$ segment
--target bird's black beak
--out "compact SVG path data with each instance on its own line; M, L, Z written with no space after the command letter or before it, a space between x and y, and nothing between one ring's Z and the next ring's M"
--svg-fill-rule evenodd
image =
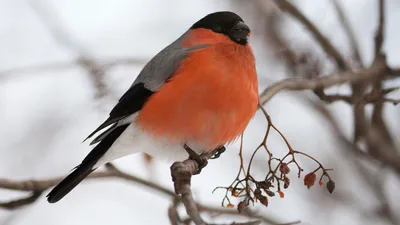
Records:
M250 28L243 22L239 22L234 26L232 27L229 33L230 38L236 42L240 43L242 42L246 43L248 38L249 38L250 32Z

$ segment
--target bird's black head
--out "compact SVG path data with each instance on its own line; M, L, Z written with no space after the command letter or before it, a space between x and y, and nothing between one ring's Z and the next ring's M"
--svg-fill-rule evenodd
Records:
M250 28L246 25L241 17L236 14L232 12L226 11L222 11L220 12L216 12L208 15L201 19L192 26L191 29L203 28L212 30L217 33L221 33L228 36L231 40L242 45L246 45L249 37L250 32Z

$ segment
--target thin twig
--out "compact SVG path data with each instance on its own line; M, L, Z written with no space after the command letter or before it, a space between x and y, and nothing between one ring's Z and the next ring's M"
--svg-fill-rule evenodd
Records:
M378 27L377 32L375 38L375 56L377 56L381 53L382 45L383 47L384 35L385 15L385 7L384 9L385 4L385 0L379 0L379 7L378 5L379 12Z
M352 104L353 102L353 100L351 96L336 94L338 95L326 95L324 90L323 88L319 88L314 91L314 92L321 100L325 102L330 103L338 101L343 101L349 104Z
M52 71L56 71L74 68L80 65L81 62L80 59L76 59L68 62L61 62L49 63L40 65L36 65L23 67L7 69L7 70L0 71L0 80L8 77L12 77L16 75L22 74L33 75L40 72ZM143 58L133 57L119 57L121 58L109 59L96 59L96 63L103 69L106 70L116 66L123 66L127 65L138 66L142 66L146 63L147 59Z
M331 0L335 8L341 23L349 40L352 50L352 54L357 63L359 63L361 67L364 67L362 61L360 52L354 31L351 27L349 20L346 16L343 8L339 2L338 0Z

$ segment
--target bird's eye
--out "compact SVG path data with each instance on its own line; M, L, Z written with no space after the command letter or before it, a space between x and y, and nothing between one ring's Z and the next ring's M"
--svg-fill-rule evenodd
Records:
M218 25L214 25L212 28L213 31L216 32L221 33L223 31L222 27Z

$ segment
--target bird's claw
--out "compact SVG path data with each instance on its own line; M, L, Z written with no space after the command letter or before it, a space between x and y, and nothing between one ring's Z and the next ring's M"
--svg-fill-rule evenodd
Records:
M222 153L225 152L226 148L223 146L221 146L214 150L215 154L211 157L209 158L211 159L215 159L219 158Z
M203 168L207 166L208 162L208 158L204 155L196 153L196 152L186 145L184 145L184 147L186 151L189 155L189 159L196 161L198 164L198 169L195 174L195 175L200 174Z

